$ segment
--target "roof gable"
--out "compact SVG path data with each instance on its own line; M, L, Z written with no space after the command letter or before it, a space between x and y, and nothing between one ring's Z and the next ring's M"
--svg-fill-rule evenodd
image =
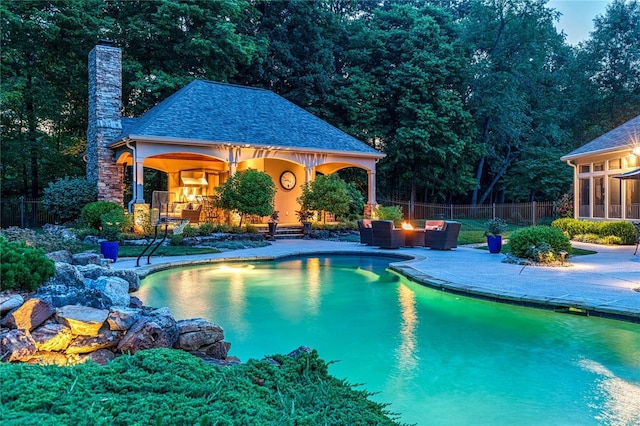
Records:
M200 80L195 80L145 113L133 123L124 128L120 139L150 137L200 141L214 143L229 143L241 145L252 145L264 147L299 148L322 151L338 151L383 156L381 153L301 108L272 92L267 90Z
M640 115L623 124L578 148L562 157L561 160L567 160L589 154L597 153L601 153L609 151L618 151L626 148L630 149L634 148L634 144L640 144Z

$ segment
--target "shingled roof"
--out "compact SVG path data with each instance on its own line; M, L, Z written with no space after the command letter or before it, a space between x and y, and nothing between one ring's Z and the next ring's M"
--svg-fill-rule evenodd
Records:
M259 147L301 149L316 151L330 151L354 153L380 157L385 155L272 92L267 90L200 80L195 80L144 114L135 121L122 119L123 131L117 142L123 139L166 138L170 140L190 141L215 144L226 143Z
M632 148L632 140L636 143L640 143L640 115L639 115L599 137L567 154L560 159L564 161L572 159L588 154L603 153L610 151L615 151L627 148Z

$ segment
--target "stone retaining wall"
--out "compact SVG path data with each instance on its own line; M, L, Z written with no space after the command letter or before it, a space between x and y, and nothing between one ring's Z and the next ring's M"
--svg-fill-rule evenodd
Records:
M143 306L139 299L129 294L139 288L139 278L133 270L117 271L91 263L80 265L56 261L56 274L32 295L9 294L0 296L0 360L7 362L22 362L67 365L91 360L103 364L122 354L131 354L140 350L156 348L174 348L187 351L209 362L221 365L238 363L237 358L227 356L231 344L224 341L224 332L220 326L200 318L176 321L167 307L159 309ZM87 263L87 256L74 256L67 252L58 252L48 255L55 260L62 259ZM88 260L99 262L97 258Z

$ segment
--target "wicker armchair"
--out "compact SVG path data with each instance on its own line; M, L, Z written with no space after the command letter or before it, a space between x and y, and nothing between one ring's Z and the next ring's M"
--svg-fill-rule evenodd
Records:
M373 245L373 236L371 224L371 220L367 219L362 219L357 221L358 225L358 229L360 234L360 243L365 244L370 246Z
M371 222L372 226L373 245L385 249L397 249L405 245L405 237L402 229L395 228L392 220L375 220Z
M436 250L450 250L457 247L457 240L461 226L461 223L452 221L445 221L442 230L425 230L425 247L429 247Z
M202 210L202 204L196 204L191 206L191 208L186 208L181 211L181 219L187 219L191 223L199 223Z

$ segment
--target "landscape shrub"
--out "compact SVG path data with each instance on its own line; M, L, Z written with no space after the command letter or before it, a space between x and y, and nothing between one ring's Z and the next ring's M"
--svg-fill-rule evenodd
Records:
M616 221L614 222L603 222L601 226L601 230L599 233L600 236L604 238L612 236L619 237L621 242L617 244L636 244L636 233L635 228L632 223L624 221Z
M59 235L45 232L37 232L31 229L15 227L10 227L1 231L0 233L7 241L24 243L28 246L41 249L46 253L62 250L68 250L75 253L86 249L78 239L66 239Z
M84 178L63 177L52 183L49 183L47 188L44 189L44 198L43 203L47 210L62 222L69 222L75 220L80 217L81 211L83 206L96 200L97 196L97 189L95 184L89 182Z
M580 234L574 235L572 239L575 241L583 242L588 243L597 244L599 243L601 239L599 235L591 233L586 233L588 234Z
M198 229L194 227L189 224L188 224L183 228L182 233L183 237L189 238L192 237L196 237L198 234Z
M174 246L178 246L182 245L183 239L183 234L173 234L169 236L170 245Z
M400 226L403 219L403 214L401 208L398 206L395 205L391 206L379 206L374 212L374 217L379 220L392 220L396 226Z
M509 238L509 246L512 254L517 257L529 259L536 261L541 261L540 258L547 262L551 257L546 253L552 253L554 259L558 259L560 252L564 250L569 254L571 253L571 247L569 238L559 229L554 227L540 226L532 226L518 229L512 232Z
M210 222L206 222L202 224L199 227L198 231L200 235L204 236L208 236L212 234L214 230L214 225Z
M87 228L100 229L102 226L102 215L116 209L123 210L122 206L118 203L106 201L98 201L87 204L81 209L81 218Z
M328 373L328 364L318 358L317 353L303 354L296 358L277 355L270 356L280 367L268 361L249 360L244 364L226 368L210 365L183 351L167 349L142 350L133 355L122 355L103 367L92 362L71 366L8 364L2 365L2 410L3 424L12 425L82 425L86 424L151 425L373 425L385 426L401 424L387 415L388 405L370 400L372 394Z
M123 208L116 208L118 209L113 209L101 215L101 230L100 235L110 241L119 241L120 233L125 229L130 229L130 223L129 216L125 214Z
M622 241L614 244L635 244L635 228L631 223L624 221L600 222L584 220L579 220L571 218L558 219L552 222L552 226L566 232L570 238L579 241L603 244L612 244L604 241ZM617 237L620 239L610 238L607 238L613 236ZM593 234L600 238L592 238Z
M0 289L5 290L11 289L18 290L33 291L55 274L55 266L53 261L46 257L44 250L26 245L23 241L7 241L4 237L0 236Z

